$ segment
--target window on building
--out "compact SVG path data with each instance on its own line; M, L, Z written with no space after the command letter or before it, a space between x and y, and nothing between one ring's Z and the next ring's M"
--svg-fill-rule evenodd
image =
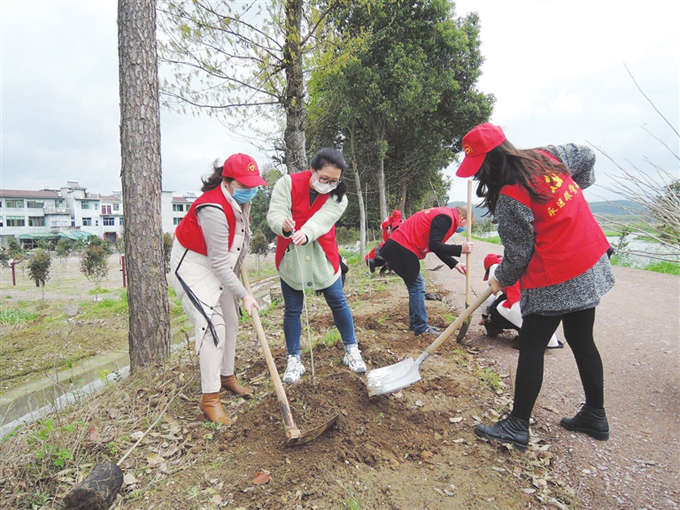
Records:
M27 200L26 204L27 208L42 209L44 206L44 201L31 200Z
M120 204L116 204L118 203L114 204L113 205L113 211L119 211L120 209Z
M82 226L92 226L92 218L89 217L85 218L86 217L82 218Z
M103 226L113 226L115 225L114 218L112 217L104 217L103 220Z
M179 225L180 221L181 223L182 218L178 218L176 217L174 218L173 219L173 223L175 226Z
M90 202L85 201L81 201L81 209L86 210L86 209L90 209Z
M24 204L24 203L23 199L5 199L5 204L7 208L23 208Z
M123 226L123 217L120 217L119 220L119 225L122 226Z
M176 212L184 212L184 204L173 204L173 211Z
M57 199L59 200L55 200L55 207L59 208L63 208L65 204L64 200L62 199Z
M28 226L31 227L40 227L45 226L45 222L44 217L30 217L29 215L28 222Z
M25 226L25 218L21 216L7 216L6 219L6 226L9 227L21 227Z
M95 226L97 226L98 228L99 224L99 220L95 220Z
M111 205L102 205L101 207L101 211L102 215L107 214L111 214L111 209L112 211Z
M0 218L0 227L3 227L4 225L4 220L3 222L2 218Z

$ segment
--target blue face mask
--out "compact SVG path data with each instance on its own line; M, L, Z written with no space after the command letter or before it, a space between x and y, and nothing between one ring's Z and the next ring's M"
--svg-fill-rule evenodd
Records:
M466 227L462 226L460 226L456 229L456 233L461 233L466 231Z
M250 202L254 198L258 191L258 187L254 187L252 188L244 189L234 188L234 193L233 191L232 196L236 202L240 204L244 204Z

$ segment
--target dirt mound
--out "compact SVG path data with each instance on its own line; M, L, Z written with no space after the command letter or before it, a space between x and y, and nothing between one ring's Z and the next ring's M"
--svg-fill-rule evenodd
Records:
M288 447L278 402L252 327L244 320L239 338L236 364L239 378L256 390L252 400L222 396L227 414L238 418L230 428L198 422L199 381L192 350L185 351L168 366L124 380L47 422L38 423L5 440L1 448L0 501L5 508L59 508L58 502L87 472L93 462L118 460L170 401L162 420L122 465L127 478L114 508L359 508L520 508L554 497L569 504L572 500L569 491L550 479L550 446L536 443L526 455L476 440L472 432L473 424L496 417L509 403L509 386L499 375L478 366L470 353L452 338L421 366L422 381L394 394L368 397L365 375L353 373L342 364L343 348L340 340L329 341L332 316L320 297L309 298L311 336L314 342L314 372L312 376L309 351L302 354L307 371L301 382L285 386L296 424L304 433L339 413L338 425L304 446ZM382 281L383 290L374 290L374 281L357 281L348 291L359 342L369 369L382 367L419 354L434 338L415 337L408 329L408 307L405 288L399 279ZM280 303L261 315L280 374L284 371L285 351L281 329L282 309ZM427 302L432 324L445 327L453 311L450 302ZM303 317L303 346L307 342Z

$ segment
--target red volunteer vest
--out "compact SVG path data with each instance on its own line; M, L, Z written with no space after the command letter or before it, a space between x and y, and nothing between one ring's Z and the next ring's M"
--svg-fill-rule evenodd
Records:
M291 212L297 228L300 229L321 207L329 198L331 194L319 194L310 207L310 190L309 183L312 171L308 171L291 174L291 193L292 203ZM316 239L324 251L328 259L336 272L339 270L340 258L335 237L335 225L330 230L330 231ZM291 238L285 238L282 236L278 236L275 260L277 270L287 249L291 242Z
M227 200L223 193L220 185L212 190L205 192L196 200L192 204L187 214L176 228L175 235L182 246L188 249L207 256L207 249L202 230L196 216L196 210L201 207L212 206L218 206L224 211L229 228L228 249L230 250L232 246L234 238L236 225L235 216L232 207Z
M579 186L568 174L552 174L552 183L547 178L539 184L538 189L546 196L552 197L545 203L534 202L525 188L518 185L508 185L503 187L500 193L515 199L530 208L534 216L533 226L535 233L534 253L526 269L520 278L520 285L522 289L546 287L564 282L583 273L592 267L609 248L609 244L602 230L594 218ZM539 151L553 160L559 163L557 159L545 152Z
M446 207L439 207L423 210L411 216L395 231L391 234L390 238L417 255L419 259L424 259L429 250L429 243L430 229L433 218L438 215L446 215L452 218L452 224L443 241L445 243L453 234L459 225L458 210Z
M511 308L514 303L520 301L521 297L521 291L519 282L510 287L503 289L507 297L505 301L502 306L506 308Z

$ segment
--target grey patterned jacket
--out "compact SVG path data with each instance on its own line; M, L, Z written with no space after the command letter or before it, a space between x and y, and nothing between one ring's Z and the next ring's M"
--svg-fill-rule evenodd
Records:
M522 289L521 308L523 317L531 314L550 315L560 315L564 313L591 308L597 306L602 296L614 286L615 279L606 253L595 265L583 273L562 283L542 288ZM533 255L534 245L533 213L529 207L506 195L500 195L497 202L495 216L498 222L498 232L505 248L504 258L495 273L496 279L504 286L510 286L517 282L527 267ZM589 147L571 144L556 146L549 146L544 149L563 163L570 171L575 182L584 190L595 182L594 166L595 162L595 154ZM574 253L572 257L578 257L579 253Z

